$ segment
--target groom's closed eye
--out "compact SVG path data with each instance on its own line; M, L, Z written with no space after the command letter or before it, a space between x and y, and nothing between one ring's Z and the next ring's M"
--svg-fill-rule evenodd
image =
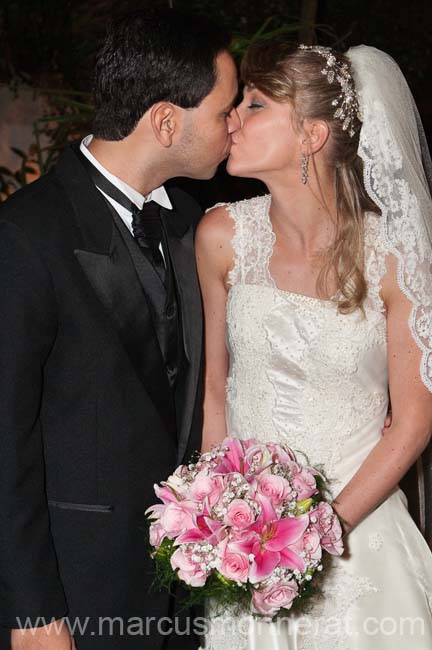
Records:
M228 106L226 106L223 112L223 113L225 117L229 117L237 104L237 99L238 95L236 95L236 96L232 98L232 100Z
M229 117L230 114L233 108L233 103L231 103L225 107L224 108L221 113L221 116L225 117L223 118Z

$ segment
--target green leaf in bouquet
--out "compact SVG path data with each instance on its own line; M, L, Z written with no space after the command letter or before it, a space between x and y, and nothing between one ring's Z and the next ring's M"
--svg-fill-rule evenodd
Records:
M168 560L169 561L171 557L175 550L174 542L166 537L165 537L162 542L160 546L156 551L154 555L155 559L159 561L164 561Z
M304 514L310 510L313 506L315 502L313 498L309 498L298 501L296 504L296 510L295 515L298 516Z
M177 572L173 570L170 561L171 557L175 550L174 542L165 537L159 548L151 553L152 556L155 562L155 571L154 578L150 587L150 590L160 591L165 589L171 592L173 586L178 580Z
M216 616L222 614L226 609L235 607L238 612L243 611L247 611L250 605L250 593L247 584L239 584L222 576L218 571L214 571L208 578L204 586L198 588L188 587L184 585L188 590L188 595L181 601L185 608L192 607L195 605L203 605L208 599L212 599L213 604L216 609Z

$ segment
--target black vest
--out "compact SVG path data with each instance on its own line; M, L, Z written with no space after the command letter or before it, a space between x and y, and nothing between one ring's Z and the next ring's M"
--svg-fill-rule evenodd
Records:
M166 374L166 382L154 386L154 400L161 416L170 432L176 437L177 433L177 427L174 392L184 356L180 308L167 238L162 225L163 237L163 250L166 267L166 289L163 285L156 271L145 257L138 244L113 206L107 201L116 227L129 251L131 258L141 282L145 287L143 294L143 309L146 301L151 314L155 337L152 341L148 341L148 345L158 345ZM143 265L147 265L146 272L146 281L143 283Z

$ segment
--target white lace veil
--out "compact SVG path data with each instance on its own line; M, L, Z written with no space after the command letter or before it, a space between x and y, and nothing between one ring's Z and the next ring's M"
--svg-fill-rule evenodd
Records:
M367 193L381 210L383 234L388 250L395 255L398 261L398 282L401 290L413 304L409 324L414 340L422 351L421 377L426 387L432 392L432 201L431 197L432 177L432 165L425 135L414 100L401 70L390 56L375 48L361 45L350 49L347 53L351 63L363 121L358 152L364 163L364 180Z

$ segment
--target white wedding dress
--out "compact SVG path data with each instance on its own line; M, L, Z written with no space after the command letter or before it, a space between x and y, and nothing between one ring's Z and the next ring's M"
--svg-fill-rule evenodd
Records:
M380 281L384 274L386 250L383 241L381 219L372 213L365 215L365 272L368 288L364 318L359 310L349 315L340 315L334 302L278 289L268 270L275 239L268 213L271 197L265 196L228 205L228 209L235 223L234 247L236 264L230 274L230 288L227 305L227 343L230 355L230 366L227 384L227 415L228 435L269 441L280 440L306 455L311 465L322 467L334 497L350 479L379 440L388 406L388 388L385 311L380 295ZM209 603L205 650L432 650L432 554L409 514L405 494L398 488L348 536L344 557L331 558L331 568L323 577L322 593L306 613L293 615L282 624L259 621L248 615L237 615L232 611L216 614Z

